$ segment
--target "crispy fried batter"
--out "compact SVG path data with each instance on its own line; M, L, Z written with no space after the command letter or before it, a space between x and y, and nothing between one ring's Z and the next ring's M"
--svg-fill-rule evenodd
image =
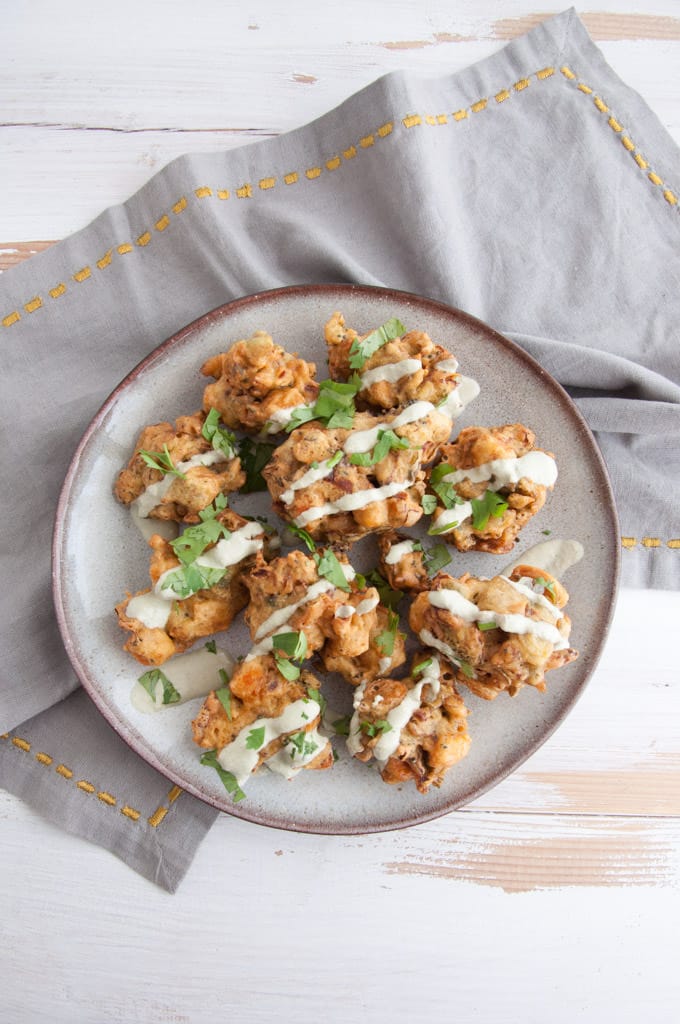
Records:
M394 410L417 400L426 400L436 405L456 388L460 376L450 366L455 360L449 351L433 342L427 333L413 330L406 333L401 337L388 342L367 359L359 372L363 375L369 375L358 396L358 403L379 410ZM325 326L325 336L328 347L330 376L335 380L346 381L353 371L350 366L350 349L355 338L364 338L346 324L342 314L336 311ZM399 363L407 360L420 362L420 367L415 369L407 368L407 372L396 381L382 380L371 380L371 372L382 366ZM443 361L450 361L448 366L438 367Z
M160 665L173 655L184 651L200 638L227 629L237 614L247 604L248 593L243 584L243 573L254 560L254 555L248 555L240 562L227 568L224 575L215 585L198 591L185 599L171 600L168 621L161 627L149 627L138 618L127 614L131 599L152 593L151 588L129 596L116 606L119 625L131 634L123 648L144 665ZM153 535L149 542L152 549L150 576L152 584L156 584L165 571L179 567L180 563L170 543L158 535ZM217 518L233 533L249 522L226 508ZM269 538L262 532L263 551L267 556L271 552Z
M523 566L514 570L510 578L519 584L518 589L504 575L482 580L466 574L456 579L441 573L432 583L432 591L417 596L410 609L410 625L424 643L440 643L454 666L457 679L480 697L492 699L505 690L513 697L524 685L530 685L541 691L545 690L545 672L573 661L578 655L577 651L566 646L571 626L569 616L559 613L569 600L566 590L548 573L531 567ZM529 621L544 623L556 631L554 640L531 632L522 633L496 625L481 630L478 621L431 604L431 592L454 590L482 612L525 617ZM494 616L486 616L490 626Z
M320 683L310 671L303 671L297 680L287 680L279 673L272 655L264 655L244 662L237 667L229 684L230 692L229 713L214 691L209 694L192 724L194 742L200 747L220 751L236 740L241 732L260 718L275 719L282 715L288 706L301 699L308 699L309 690L319 690ZM259 751L255 769L282 750L296 730L284 731ZM319 770L331 767L334 758L328 741L320 744L318 753L304 764L305 769ZM302 733L315 733L321 718L318 714L306 721ZM295 755L290 766L295 768Z
M396 561L388 562L387 559L392 549L403 543L413 542L413 539L393 531L381 534L378 538L378 546L380 554L379 570L393 589L408 592L417 593L430 588L431 582L425 566L422 544L415 542L418 546L410 550L405 550Z
M318 394L318 384L314 381L315 365L286 352L265 331L256 331L251 338L235 342L228 351L214 356L207 360L200 370L204 376L215 378L215 382L205 386L203 405L205 409L217 408L228 427L275 433L283 429L287 420L287 412L300 405L313 404Z
M184 469L182 477L173 475L167 476L147 465L139 453L141 450L162 454L166 445L174 466L187 462L195 456L213 452L211 443L201 435L206 415L200 411L190 415L179 417L174 424L163 422L145 427L137 440L134 452L126 468L120 472L113 491L120 502L128 505L140 498L149 487L165 481L170 485L147 514L149 518L182 522L197 522L199 512L211 504L220 493L225 494L239 489L246 481L238 456L221 460L209 465L197 465Z
M315 421L301 424L277 450L263 472L277 513L286 520L304 527L314 539L323 538L338 544L348 544L371 532L414 525L422 515L423 474L422 465L434 456L437 446L450 434L450 419L435 411L423 419L395 428L394 433L409 442L409 448L392 449L377 463L367 466L354 464L347 453L323 475L300 486L301 479L340 452L357 432L377 428L390 429L390 422L365 413L355 414L353 431L341 428L327 429ZM360 491L379 490L375 500L361 502ZM405 489L386 495L378 489L402 483Z
M385 653L384 644L379 643L379 638L389 632L389 610L379 604L374 611L374 619L368 634L368 645L359 653L352 654L343 639L330 640L322 649L320 653L321 660L327 672L338 672L351 686L358 686L362 681L371 680L394 670L406 661L404 634L397 630L391 655ZM358 646L352 643L352 648Z
M379 678L364 684L356 694L355 711L350 729L350 747L358 760L367 761L374 756L378 758L383 781L392 784L413 780L421 793L426 793L431 786L440 787L447 771L468 753L471 741L467 729L467 709L454 684L454 673L448 662L434 651L421 649L414 657L410 676L402 680ZM413 672L420 665L421 671Z

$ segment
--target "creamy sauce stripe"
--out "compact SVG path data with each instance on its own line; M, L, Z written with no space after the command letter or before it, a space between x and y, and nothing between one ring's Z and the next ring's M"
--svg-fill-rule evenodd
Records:
M239 785L243 785L258 765L261 751L273 741L287 734L292 734L301 731L320 715L320 705L311 698L297 700L291 703L280 716L273 718L258 718L240 731L231 743L224 747L217 756L220 765L235 776ZM320 736L323 744L319 745L310 733L306 741L316 745L317 749L308 754L289 757L291 774L296 774L298 770L319 754L328 741ZM256 751L247 746L248 738L252 730L264 728L264 737L262 745ZM285 758L279 758L274 762L273 771L284 767Z
M520 614L483 610L455 590L446 589L428 592L428 601L433 607L447 611L467 622L488 623L494 622L499 628L508 633L519 635L531 634L553 644L556 650L567 649L568 642L555 626L542 620L532 619Z
M160 503L169 490L176 478L174 474L168 473L159 481L150 485L131 503L131 507L139 518L147 518L152 510ZM193 468L200 466L209 466L229 461L230 457L218 450L210 450L191 457L190 459L176 464L175 469L185 474Z

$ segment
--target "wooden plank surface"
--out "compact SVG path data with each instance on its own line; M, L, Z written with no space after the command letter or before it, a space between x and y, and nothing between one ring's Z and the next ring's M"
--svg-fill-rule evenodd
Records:
M406 831L366 837L318 837L275 832L221 816L177 895L168 898L107 853L53 828L1 790L0 917L0 1021L202 1021L207 1014L258 1022L309 1011L311 992L326 1020L374 1022L453 1015L485 1022L675 1022L680 991L675 923L680 912L680 724L676 641L680 594L622 592L606 652L580 702L554 736L517 772L461 812ZM523 1L377 0L323 6L311 0L228 3L206 0L194 11L173 0L122 1L107 8L70 0L56 9L48 0L28 0L6 12L0 98L0 273L89 222L103 207L123 200L169 160L187 151L219 151L286 131L316 117L383 73L402 68L443 75L488 55L564 4L550 0L538 9ZM615 70L644 96L675 138L680 140L680 10L677 1L604 0L581 16Z

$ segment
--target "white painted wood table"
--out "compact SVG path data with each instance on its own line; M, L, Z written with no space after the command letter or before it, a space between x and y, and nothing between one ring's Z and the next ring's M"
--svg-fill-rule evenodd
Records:
M680 674L676 649L680 593L622 592L604 656L579 704L555 736L515 774L465 810L404 832L349 839L280 833L221 816L177 895L170 897L134 874L110 854L52 828L14 798L0 792L0 941L0 1021L166 1022L319 1018L328 1021L472 1020L485 1022L676 1021L680 1002L678 922L680 915ZM121 201L171 158L183 152L229 148L293 128L320 114L385 71L400 68L453 71L491 53L540 19L526 2L348 0L335 10L313 0L199 4L122 0L112 5L28 0L4 7L0 140L0 266L6 268L87 223L105 206ZM598 0L597 11L582 16L615 70L644 96L680 142L680 4L675 0ZM562 5L549 0L540 11L557 13Z

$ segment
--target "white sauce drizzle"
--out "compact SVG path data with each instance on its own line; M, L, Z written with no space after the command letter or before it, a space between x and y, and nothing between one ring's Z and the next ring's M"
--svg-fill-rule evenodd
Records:
M131 507L136 515L140 518L147 518L152 510L159 505L177 477L173 474L167 472L161 480L151 484L131 503ZM208 466L229 461L232 456L227 456L224 452L213 449L193 456L188 460L176 464L175 468L185 474L191 469L198 466Z
M465 479L469 480L473 483L488 482L491 489L507 486L516 483L524 477L542 486L553 486L557 478L557 467L554 459L542 451L532 451L522 456L515 458L496 459L481 465L464 469L454 470L443 477L443 481L454 485Z
M521 614L505 613L480 609L456 590L446 589L428 592L428 600L433 607L445 610L467 622L489 623L493 622L505 632L519 635L532 634L554 645L555 650L567 649L568 642L554 625L541 620L531 619Z
M436 637L428 629L424 629L419 632L419 637L426 646L433 648L441 653L453 664L457 666L461 666L462 660L450 646Z
M248 522L228 538L223 538L211 549L196 559L196 564L212 568L225 569L261 549L263 545L262 525L257 522ZM164 628L170 616L172 601L185 599L170 587L163 589L163 582L172 573L177 571L177 566L162 573L150 593L135 596L128 602L125 612L128 617L135 618L148 628Z
M414 551L415 542L412 540L406 540L391 546L384 560L385 564L390 565L398 563L404 557Z
M382 767L398 748L402 731L408 723L416 710L421 706L424 687L429 685L435 698L440 688L440 669L439 660L433 655L432 663L423 670L422 678L413 687L409 689L400 703L387 714L386 719L392 729L382 732L373 749L373 755Z
M459 364L455 357L452 356L441 360L434 364L434 369L446 373L456 373Z
M472 400L473 400L479 395L480 389L479 385L474 379L461 375L459 375L458 384L449 394L446 400L438 407L438 411L445 413L449 418L453 420L457 418ZM443 363L439 363L436 367L441 367Z
M243 785L257 766L260 758L260 751L273 741L284 735L302 731L320 714L320 705L309 697L292 702L281 715L275 718L259 718L242 729L230 744L224 747L217 756L220 765L235 776L239 785ZM258 750L249 749L246 745L250 731L264 727L264 742ZM314 757L321 751L315 750Z
M466 501L461 504L457 504L451 509L442 511L439 515L433 522L433 527L437 529L437 533L446 533L458 526L473 514L473 510L471 502ZM445 525L448 529L444 530Z
M180 695L180 700L168 706L162 703L163 687L161 680L156 684L154 700L138 681L134 684L130 696L133 706L140 712L151 713L172 707L198 697L204 697L213 689L220 685L219 669L224 669L228 676L233 672L234 659L224 651L217 649L214 653L204 648L174 658L161 669Z
M506 576L510 574L517 565L529 565L542 570L557 578L561 577L566 571L581 560L584 554L584 549L580 542L573 540L564 540L557 538L534 545L502 570L502 575Z
M342 496L334 502L312 507L304 511L293 520L294 524L301 527L314 520L341 512L354 511L367 506L373 503L385 500L407 489L412 486L412 481L408 480L400 482L394 482L378 488L369 488Z
M529 600L530 604L534 606L540 607L551 615L554 620L561 618L563 614L560 608L559 608L544 596L543 592L534 590L532 585L533 581L527 577L523 577L518 581L507 578L506 582L516 589L520 593Z
M361 374L362 390L370 387L375 383L383 381L390 383L396 383L402 378L415 373L422 369L421 359L407 358L397 362L393 362L380 365Z
M276 410L271 414L263 432L265 434L273 434L282 432L290 422L295 412L304 409L313 407L303 403L298 405Z
M379 662L379 671L381 675L388 671L392 665L392 656L386 656L381 658Z
M289 780L293 778L308 764L326 750L329 745L328 739L320 733L317 728L305 733L305 743L315 745L315 749L301 755L293 744L286 744L275 754L265 762L267 768L276 773L282 775Z

